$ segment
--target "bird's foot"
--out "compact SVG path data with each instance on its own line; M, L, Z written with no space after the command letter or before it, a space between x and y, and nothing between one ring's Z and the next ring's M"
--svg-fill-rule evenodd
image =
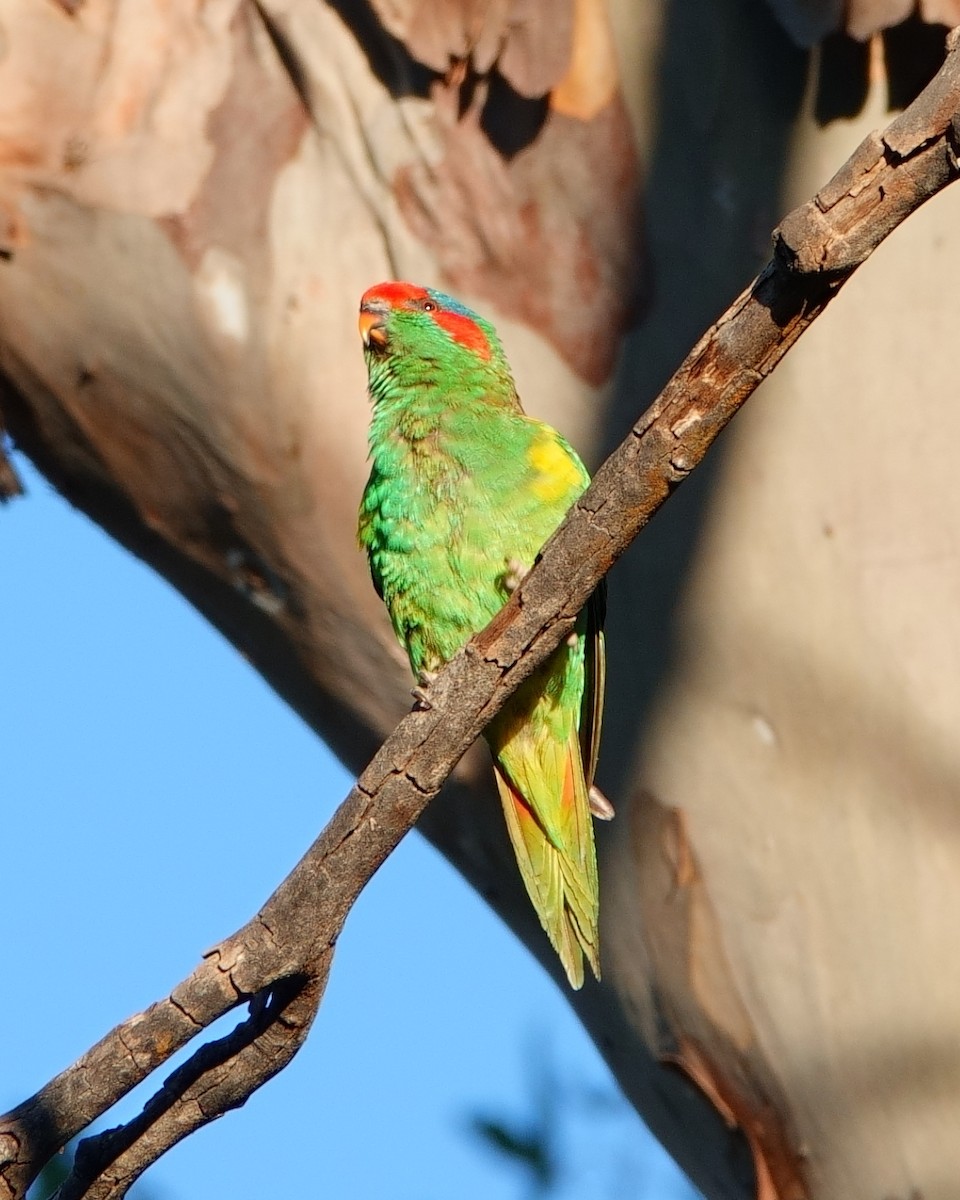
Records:
M589 790L589 804L590 810L594 817L606 821L612 820L615 816L614 807L604 794L595 786L591 786Z
M508 593L512 595L529 572L529 568L525 567L523 563L515 557L511 557L507 562L506 570L503 576L503 584Z
M437 673L425 670L420 670L417 675L417 685L410 690L414 700L416 709L422 711L430 711L433 706L428 694L428 689L436 681Z

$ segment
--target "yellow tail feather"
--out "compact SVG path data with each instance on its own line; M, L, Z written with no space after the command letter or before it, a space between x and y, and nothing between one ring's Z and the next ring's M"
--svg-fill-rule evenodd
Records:
M509 833L524 883L543 926L562 963L572 988L579 989L584 981L584 955L599 980L598 883L591 815L576 731L572 730L566 744L550 748L540 745L539 751L554 749L558 761L551 764L556 770L543 771L544 762L526 763L533 771L513 771L542 782L552 776L559 785L560 795L525 797L513 782L499 754L495 763L495 774ZM541 787L528 789L536 793Z

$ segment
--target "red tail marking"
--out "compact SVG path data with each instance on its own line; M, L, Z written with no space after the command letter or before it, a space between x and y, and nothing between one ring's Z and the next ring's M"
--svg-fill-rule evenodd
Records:
M578 767L568 743L568 747L564 763L564 776L561 803L564 810L568 810L575 806L577 791L575 777L575 773Z

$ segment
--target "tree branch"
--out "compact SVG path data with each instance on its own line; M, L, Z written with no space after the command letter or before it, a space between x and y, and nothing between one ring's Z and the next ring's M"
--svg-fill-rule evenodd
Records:
M287 1065L307 1036L323 992L315 971L285 980L251 1004L251 1016L225 1037L206 1044L167 1079L135 1120L81 1141L71 1173L56 1193L57 1200L113 1200L123 1196L143 1171L169 1148L201 1126L244 1103L255 1090Z
M5 452L5 432L1 418L0 421L0 504L22 494L24 489L15 469Z
M118 1026L74 1064L0 1121L0 1199L19 1200L49 1157L214 1020L243 1003L251 1002L251 1016L227 1037L204 1046L168 1080L133 1122L83 1143L61 1197L121 1197L133 1179L181 1137L244 1100L292 1057L304 1039L321 998L335 942L347 912L364 885L434 797L457 762L514 690L559 644L601 578L673 490L698 464L721 429L888 233L957 175L960 138L960 39L954 30L944 67L917 101L881 135L868 138L817 197L787 217L776 232L774 258L699 342L655 402L601 469L504 609L440 674L431 689L432 709L408 714L382 746L327 827L254 919L204 956L202 963L170 996Z

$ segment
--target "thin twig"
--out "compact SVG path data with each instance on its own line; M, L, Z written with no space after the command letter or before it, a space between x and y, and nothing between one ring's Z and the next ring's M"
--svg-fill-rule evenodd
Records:
M5 451L5 431L1 417L0 420L0 504L24 493L24 488L15 468Z

